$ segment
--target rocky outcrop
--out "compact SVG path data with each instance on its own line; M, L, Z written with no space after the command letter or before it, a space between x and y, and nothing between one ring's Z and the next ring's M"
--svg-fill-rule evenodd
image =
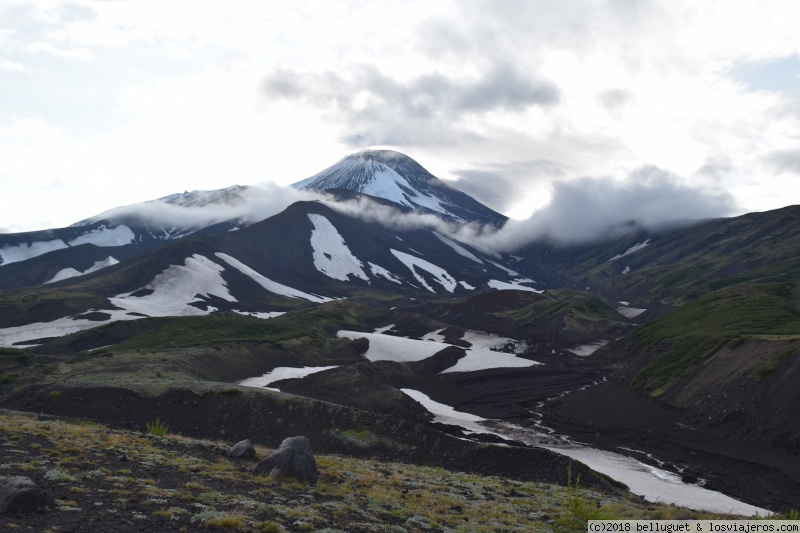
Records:
M23 476L12 476L0 482L0 511L10 513L22 513L38 511L54 505L55 500L51 494L37 486L30 478Z
M277 450L256 465L254 473L263 475L292 477L302 483L316 484L318 473L315 460L308 439L302 435L284 439Z
M255 459L256 453L251 440L250 439L246 439L239 442L232 446L226 454L226 457L237 459Z

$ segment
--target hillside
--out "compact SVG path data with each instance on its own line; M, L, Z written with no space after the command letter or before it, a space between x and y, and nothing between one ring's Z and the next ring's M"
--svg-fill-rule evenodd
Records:
M158 436L139 431L118 430L93 422L34 416L3 410L0 417L2 476L25 475L55 497L55 507L51 512L20 515L0 514L0 523L5 530L58 528L73 531L187 531L223 529L238 531L422 531L426 530L517 531L583 530L588 518L674 519L727 518L731 516L696 512L672 506L648 504L634 498L575 486L577 479L566 487L393 462L359 459L338 455L316 454L319 479L315 486L252 474L253 461L225 459L222 455L232 446L233 441L194 439L173 434ZM256 441L257 459L272 451Z
M796 453L800 448L800 424L794 414L800 411L800 404L795 385L800 377L800 309L797 284L793 283L740 283L708 294L649 324L642 326L619 341L612 349L598 353L598 361L607 365L620 379L657 397L665 403L686 409L691 416L713 426L729 426L740 438L768 442Z

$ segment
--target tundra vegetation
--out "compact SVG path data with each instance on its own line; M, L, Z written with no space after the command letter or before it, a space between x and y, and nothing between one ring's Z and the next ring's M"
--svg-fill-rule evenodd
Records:
M251 531L555 531L584 530L587 518L668 519L729 518L729 516L694 511L670 505L653 504L634 497L608 494L580 487L580 480L571 476L568 486L519 481L400 463L327 455L318 455L319 479L315 486L253 474L254 461L236 461L223 457L232 443L114 429L95 422L38 416L5 410L0 417L0 478L27 475L56 498L54 510L26 515L0 515L0 526L6 531L25 530L53 531L84 527L122 532L143 527L154 530L194 531L208 529ZM256 444L257 460L272 452Z

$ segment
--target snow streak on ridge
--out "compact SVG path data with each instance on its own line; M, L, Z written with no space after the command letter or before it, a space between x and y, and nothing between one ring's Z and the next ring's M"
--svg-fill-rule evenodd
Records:
M392 249L390 251L395 257L406 265L415 277L425 288L431 292L436 292L415 269L415 267L419 268L431 274L437 282L443 286L447 290L452 293L456 287L457 283L455 279L445 270L423 259Z
M354 256L347 246L343 238L332 224L326 217L316 214L307 214L315 228L311 233L311 245L313 249L313 256L314 266L321 272L331 278L343 281L349 281L350 274L369 282L369 278L362 269L363 263Z
M317 303L324 303L333 300L332 298L314 295L287 286L274 281L260 274L251 268L232 257L220 252L214 254L227 263L252 279L266 290L275 294L292 298L300 298Z

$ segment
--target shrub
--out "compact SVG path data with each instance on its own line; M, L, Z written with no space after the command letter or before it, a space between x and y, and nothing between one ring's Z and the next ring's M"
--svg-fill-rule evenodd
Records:
M585 531L586 529L588 520L606 520L611 518L607 513L588 497L583 492L579 487L580 475L575 478L574 485L572 476L571 467L567 467L568 479L566 490L566 495L563 502L561 512L559 516L556 520L557 531Z
M169 426L166 422L162 421L157 417L154 421L150 422L146 422L146 431L150 434L157 436L163 436L167 434L169 430Z

